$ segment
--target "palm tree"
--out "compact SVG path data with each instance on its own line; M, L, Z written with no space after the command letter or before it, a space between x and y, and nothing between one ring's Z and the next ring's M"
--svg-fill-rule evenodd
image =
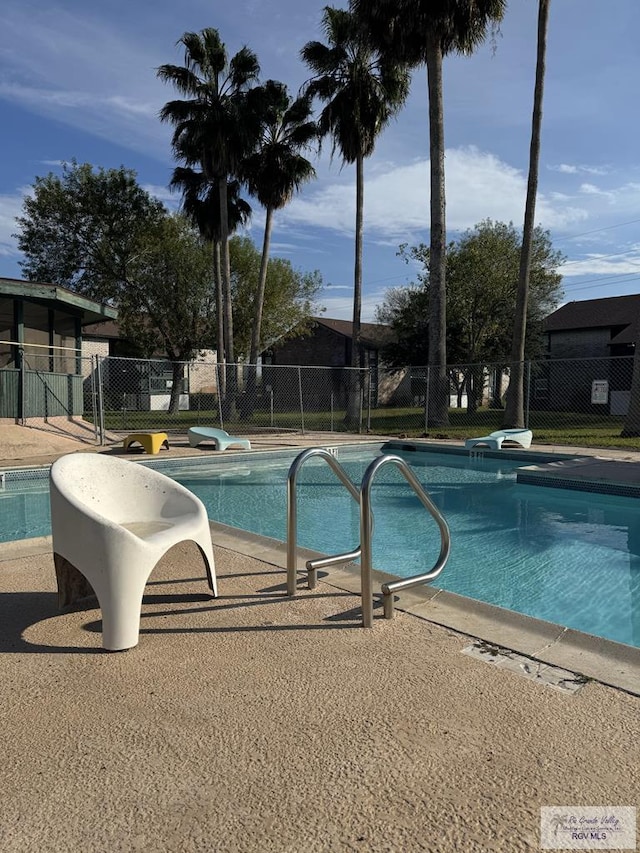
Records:
M362 245L363 239L364 181L364 159L373 153L377 136L399 110L408 94L410 79L408 71L403 64L388 60L372 46L358 18L351 12L326 6L323 14L322 25L327 44L316 41L308 42L301 51L301 57L315 75L305 84L304 93L312 98L318 97L325 104L318 121L321 136L331 135L333 143L332 153L339 149L344 163L356 165L356 211L352 353L351 363L353 368L361 364ZM354 395L350 395L349 421L354 419L353 402Z
M442 69L443 57L451 53L469 54L485 40L489 27L496 27L502 18L506 7L506 0L352 0L350 7L367 28L371 39L388 59L407 63L411 66L426 64L429 102L430 162L430 278L432 291L429 302L428 346L431 373L429 415L430 425L435 427L448 425L448 384L446 370L446 294L445 261L446 242L443 96Z
M169 185L170 189L179 189L182 193L182 208L186 216L197 229L204 240L211 244L213 249L212 264L215 295L217 332L216 341L218 356L218 363L224 364L226 360L224 311L224 298L221 268L221 232L218 188L207 180L203 172L187 167L175 167ZM245 225L249 220L252 212L250 205L240 195L240 182L232 179L227 186L227 215L229 235L233 234L241 225ZM224 377L220 378L224 387Z
M216 29L206 28L199 33L185 32L178 42L185 50L183 66L167 64L159 67L157 73L159 78L172 84L186 99L169 101L160 112L160 119L175 126L172 141L174 152L189 167L199 166L208 182L217 187L220 229L221 277L223 283L226 355L230 362L234 362L233 328L228 240L229 232L227 189L229 178L234 176L244 155L254 147L257 128L252 111L247 109L247 91L258 78L259 66L256 55L245 46L230 59Z
M539 0L536 68L528 180L518 283L511 354L511 374L505 400L505 410L503 422L504 427L524 427L524 362L531 255L534 232L535 207L538 181L540 146L546 55L546 46L550 0Z
M254 306L254 320L251 339L249 361L252 365L256 364L259 355L262 317L274 211L283 208L303 184L315 176L315 171L311 163L299 152L310 147L311 143L317 139L318 131L316 124L312 119L312 106L309 97L300 97L294 100L290 97L284 84L270 80L262 88L259 108L262 113L261 134L256 150L245 159L239 169L251 195L255 196L266 211L262 256L258 283Z

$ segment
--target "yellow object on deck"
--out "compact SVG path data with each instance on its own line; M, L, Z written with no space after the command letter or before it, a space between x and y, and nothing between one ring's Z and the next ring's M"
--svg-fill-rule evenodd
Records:
M127 451L132 443L139 443L144 449L147 454L156 455L162 447L169 449L168 435L163 432L157 432L155 433L136 433L130 434L123 440L123 448Z

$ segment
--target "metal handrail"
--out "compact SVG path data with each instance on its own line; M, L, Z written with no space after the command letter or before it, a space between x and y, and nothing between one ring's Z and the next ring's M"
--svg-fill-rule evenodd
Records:
M393 618L394 608L393 593L426 583L436 578L441 572L448 559L450 552L450 532L447 522L426 492L405 460L396 455L384 455L375 459L368 467L363 477L360 493L360 529L362 546L361 565L361 584L363 627L371 627L373 619L372 568L372 556L371 539L369 535L372 514L371 505L371 489L376 474L384 465L393 464L397 466L421 502L430 513L438 525L441 536L441 549L437 560L430 572L383 584L381 588L383 593L384 615L387 619Z
M360 506L360 492L350 479L340 464L330 452L323 448L309 448L298 455L290 467L287 479L287 596L294 596L296 591L297 569L297 478L300 470L309 458L318 456L326 460L335 474ZM356 550L348 553L313 561L310 569L308 564L310 583L315 583L315 569L321 566L326 566L359 558L361 554L361 546Z
M384 616L388 619L394 618L394 593L429 582L440 574L450 555L450 531L446 521L404 459L394 455L383 455L373 460L364 473L360 490L354 485L340 464L330 452L323 448L309 448L298 455L290 467L287 480L287 595L294 596L296 591L297 569L297 479L300 469L309 458L317 456L325 459L359 505L360 515L360 547L352 552L307 561L310 589L315 585L315 569L360 558L361 568L362 627L371 627L373 622L372 559L371 535L373 528L373 515L371 505L371 490L377 472L385 465L392 464L397 466L421 502L437 523L441 533L441 548L437 561L429 572L383 584L381 588L383 594Z

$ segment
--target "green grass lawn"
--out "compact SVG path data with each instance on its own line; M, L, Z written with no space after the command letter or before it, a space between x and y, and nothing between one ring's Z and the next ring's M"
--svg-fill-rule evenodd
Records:
M363 432L368 426L371 433L381 435L463 440L470 437L484 435L501 428L503 412L499 410L481 409L470 415L464 410L452 409L449 413L449 424L445 429L424 431L424 410L413 408L380 408L372 411L367 424L367 413L363 412ZM640 438L621 438L623 418L586 414L531 411L529 427L534 431L534 443L591 447L640 449ZM138 430L172 430L185 431L193 425L219 425L218 410L180 412L176 414L158 411L117 411L105 412L105 429L132 432ZM275 413L256 411L246 420L233 419L223 425L231 433L249 433L269 429L302 431L300 412L295 411ZM332 425L331 411L304 412L304 431L329 431ZM343 423L344 411L333 413L333 431L349 432Z

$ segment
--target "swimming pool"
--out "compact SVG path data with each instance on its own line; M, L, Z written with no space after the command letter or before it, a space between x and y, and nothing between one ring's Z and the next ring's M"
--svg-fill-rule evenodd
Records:
M517 484L515 470L522 462L505 457L472 459L467 455L428 453L427 464L412 463L419 478L443 512L451 529L451 558L435 585L456 593L640 648L640 503L639 499ZM286 538L286 475L297 450L290 453L214 459L210 457L149 463L193 490L205 502L211 519L280 540ZM373 566L401 577L416 574L431 567L440 549L438 529L394 466L380 470L372 495L375 524ZM312 459L299 476L298 531L299 545L325 553L335 553L353 548L359 540L358 507L322 459ZM6 485L0 493L0 541L49 534L47 480L41 479ZM379 446L362 449L340 449L339 461L357 485Z

